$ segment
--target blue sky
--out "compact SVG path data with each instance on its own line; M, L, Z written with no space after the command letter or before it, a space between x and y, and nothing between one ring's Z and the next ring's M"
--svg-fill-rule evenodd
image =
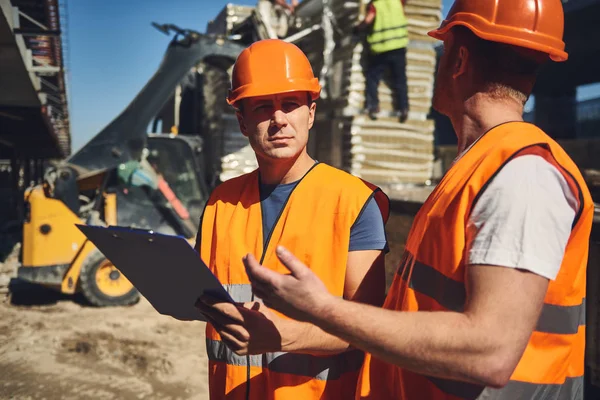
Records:
M105 126L124 109L158 68L171 37L163 34L151 26L151 22L170 23L204 32L208 21L215 17L228 1L221 0L68 0L68 28L69 105L71 121L72 151L76 151ZM235 0L235 4L255 5L257 0Z
M151 22L168 23L204 32L207 24L229 1L221 0L66 0L68 8L68 23L67 27L69 83L69 105L71 120L72 152L76 151L105 126L125 108L156 70L171 38L151 26ZM600 91L596 88L582 91L582 98L596 95ZM231 3L255 6L257 0L235 0ZM449 9L452 0L444 0L444 15Z

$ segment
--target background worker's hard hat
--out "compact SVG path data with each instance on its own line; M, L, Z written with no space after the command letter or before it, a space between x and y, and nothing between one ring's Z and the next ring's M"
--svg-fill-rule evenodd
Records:
M232 83L227 100L230 105L235 105L235 103L244 98L299 91L305 91L310 93L312 100L316 100L319 96L321 88L318 79L314 77L313 70L307 57L296 45L276 39L268 39L256 42L241 52L237 59L232 71Z
M564 15L561 0L456 0L445 19L438 29L429 32L430 36L442 40L451 28L458 25L464 26L471 30L477 36L485 40L504 43L547 53L553 61L566 61L568 57L563 40L564 22Z

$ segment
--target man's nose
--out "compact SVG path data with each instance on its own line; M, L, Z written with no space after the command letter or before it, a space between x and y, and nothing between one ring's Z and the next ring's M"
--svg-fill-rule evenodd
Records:
M280 109L276 109L272 116L272 124L277 126L280 127L287 125L287 117L285 113Z

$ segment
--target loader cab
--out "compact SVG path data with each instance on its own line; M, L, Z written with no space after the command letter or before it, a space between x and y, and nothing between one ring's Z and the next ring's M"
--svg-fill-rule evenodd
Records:
M109 225L127 226L144 229L149 229L163 234L178 235L190 239L195 237L202 212L209 195L209 190L203 179L202 167L203 163L202 142L200 138L168 134L150 134L140 160L131 160L117 166L113 172L106 190L109 196L115 196L116 208L116 217L112 222L106 221Z
M153 168L161 173L178 199L185 205L193 222L198 223L211 190L204 179L203 169L205 164L202 141L198 136L150 134L147 146L148 154L148 161Z
M129 282L79 231L75 224L130 226L162 233L183 236L193 243L198 227L200 218L209 195L209 190L203 178L203 159L202 140L198 137L181 135L151 134L148 138L140 159L129 160L111 169L81 175L75 166L61 166L53 178L41 186L32 188L26 193L27 215L23 228L22 263L18 271L19 278L28 282L58 288L61 292L71 294L79 291L92 304L103 306L134 304L140 296Z
M99 211L100 222L109 225L130 226L145 229L151 229L161 233L181 235L187 237L193 236L205 204L209 195L209 190L203 174L204 159L202 139L196 136L165 134L149 134L145 146L139 150L139 159L133 159L117 165L113 169L84 174L77 179L78 172L71 167L63 167L55 181L53 193L46 196L60 201L72 212L85 222L95 224L90 219L94 210ZM115 210L108 212L105 203L107 197L114 197L116 201Z
M117 217L115 224L122 226L132 226L145 229L151 229L162 233L180 235L189 238L195 236L199 221L209 194L209 189L203 178L203 154L202 141L199 137L168 134L150 134L140 161L134 160L121 164L116 168L110 189L116 195Z

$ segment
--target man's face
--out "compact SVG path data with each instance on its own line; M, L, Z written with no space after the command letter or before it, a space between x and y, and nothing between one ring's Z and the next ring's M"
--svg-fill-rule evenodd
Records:
M309 131L313 124L316 107L315 103L308 104L308 96L306 92L292 92L280 94L248 98L243 100L242 109L237 115L241 131L248 139L258 158L269 159L286 159L297 157L301 152L305 151L308 140Z

